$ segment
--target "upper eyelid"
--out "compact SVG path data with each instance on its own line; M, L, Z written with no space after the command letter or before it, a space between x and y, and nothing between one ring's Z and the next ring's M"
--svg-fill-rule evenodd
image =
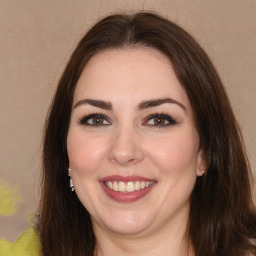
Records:
M164 118L168 121L172 123L177 123L176 117L175 119L172 115L171 115L163 113L155 113L157 114L153 114L146 117L145 120L146 121L152 120L154 118L158 118L156 117L163 118Z
M162 104L157 105L150 107L142 108L140 109L136 108L136 113L141 112L142 114L144 113L148 113L153 112L153 114L151 115L158 114L164 114L168 115L172 117L173 115L167 113L171 110L168 108L170 107L166 108L166 103L164 103ZM106 108L102 108L98 106L94 105L86 104L81 104L82 106L86 106L89 108L85 111L92 112L93 114L93 112L105 115L106 117L110 118L109 115L114 116L115 116L115 110L112 108L108 109ZM187 109L185 108L179 107L181 108L176 108L182 110L184 110L184 113L186 113ZM167 105L178 106L178 104L177 104L169 104ZM163 110L160 109L162 109L165 104L165 106ZM80 104L77 105L80 106ZM178 110L174 110L176 111ZM76 111L76 108L75 109Z
M89 113L91 114L82 115L78 120L78 121L81 125L84 121L87 121L93 118L98 116L104 118L107 122L111 122L111 119L104 114L100 113Z

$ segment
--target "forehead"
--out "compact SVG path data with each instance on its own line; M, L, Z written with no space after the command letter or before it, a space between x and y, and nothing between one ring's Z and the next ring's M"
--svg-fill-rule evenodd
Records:
M74 97L74 102L83 98L90 97L111 101L118 98L123 100L123 103L130 98L136 101L157 97L158 98L163 98L170 97L181 102L189 108L191 108L185 91L178 80L170 61L166 56L159 51L151 48L141 47L126 47L128 48L113 49L109 49L99 53L92 57L85 67L77 84Z

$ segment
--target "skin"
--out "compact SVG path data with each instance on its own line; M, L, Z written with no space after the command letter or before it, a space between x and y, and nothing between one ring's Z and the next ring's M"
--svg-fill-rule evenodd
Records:
M199 136L194 124L193 112L185 91L179 82L167 57L155 49L139 47L128 47L119 49L107 50L96 55L89 61L81 75L74 93L73 106L67 141L67 146L72 178L76 193L84 206L90 213L97 242L95 255L167 255L171 251L173 255L193 255L192 249L186 254L188 247L185 238L185 233L188 219L189 199L197 177L203 175L205 167L203 153L199 148ZM103 190L98 180L110 175L119 175L123 176L136 175L155 180L156 183L148 194L137 201L128 203L118 202L110 198ZM172 98L176 103L166 103L143 109L138 109L139 104L145 100ZM112 110L108 110L83 102L84 98L105 101L112 104ZM100 113L107 117L99 119L101 125L91 125L95 119L87 120L87 125L79 121L84 117L94 113ZM171 123L163 118L152 118L148 120L148 115L163 113L172 117L176 123ZM160 121L161 125L156 125L156 121Z

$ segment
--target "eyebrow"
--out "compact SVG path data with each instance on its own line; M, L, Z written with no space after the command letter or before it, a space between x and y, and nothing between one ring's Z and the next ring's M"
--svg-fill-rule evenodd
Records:
M162 99L157 99L147 100L140 103L137 108L139 110L143 110L149 108L156 107L163 104L168 103L175 104L179 106L185 111L186 111L186 107L182 104L179 102L171 98L164 98ZM78 101L74 106L73 108L76 108L81 105L86 104L87 104L104 109L109 111L113 109L113 107L111 103L106 101L100 100L88 99L85 99Z
M138 109L141 110L149 108L158 106L166 103L170 103L175 104L179 106L185 111L186 111L186 107L184 105L177 101L171 98L165 98L161 99L155 99L144 101L138 105Z
M88 99L85 99L81 100L76 103L73 108L76 108L81 105L86 104L87 104L97 107L107 110L112 110L112 104L109 102L104 101L100 100Z

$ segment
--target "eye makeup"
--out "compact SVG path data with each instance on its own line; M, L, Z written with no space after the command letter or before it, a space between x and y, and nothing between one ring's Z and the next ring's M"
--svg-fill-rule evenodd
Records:
M101 113L92 113L87 115L86 115L79 119L79 123L80 125L91 126L102 126L111 125L111 123L108 117Z
M163 128L171 126L177 124L177 122L173 117L168 114L162 113L155 113L148 116L143 120L142 125L145 126L153 127L158 128ZM99 112L94 112L96 113L91 113L81 117L78 122L79 125L87 126L96 127L108 126L112 124L109 118L105 115Z
M143 123L143 125L148 125L154 127L161 128L166 127L177 124L177 121L172 117L168 114L162 113L157 113L149 115Z

